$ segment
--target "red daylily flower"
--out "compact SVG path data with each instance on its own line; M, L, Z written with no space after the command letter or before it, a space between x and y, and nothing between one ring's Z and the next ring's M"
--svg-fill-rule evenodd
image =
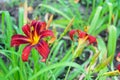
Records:
M117 65L117 70L119 70L120 72L120 64Z
M42 60L41 61L45 62L48 56L49 52L50 52L48 43L42 38L44 38L50 36L53 38L54 38L54 35L52 31L51 30L47 30L46 28L46 24L45 22L41 22L34 20L29 24L27 24L22 27L23 33L24 31L25 36L23 35L17 34L12 36L11 42L11 46L19 46L21 44L28 44L23 50L22 55L22 59L23 61L27 61L28 59L28 57L32 48L34 48L39 52L42 57Z
M84 38L88 36L87 40L88 40L90 45L91 44L97 43L96 38L95 37L90 35L83 31L77 30L71 30L69 33L69 35L72 41L75 34L76 32L78 36L78 38Z
M119 52L116 57L116 59L119 63L120 61L120 52Z

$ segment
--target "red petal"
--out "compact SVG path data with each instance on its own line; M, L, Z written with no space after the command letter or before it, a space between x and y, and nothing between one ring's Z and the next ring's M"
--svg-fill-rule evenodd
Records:
M31 26L34 26L35 27L37 22L39 21L33 20L32 19Z
M13 34L11 41L11 46L19 46L21 44L29 43L28 40L28 38L22 35L18 34L14 35Z
M26 46L23 50L22 55L22 59L24 62L28 60L28 57L32 48L32 47L33 46L30 45Z
M37 32L38 35L40 31L40 26L41 28L40 23L40 22L37 21L37 22L34 27L35 28L34 31Z
M43 59L41 60L45 62L48 56L49 52L50 52L49 47L47 43L45 41L41 40L35 47L38 51L42 57Z
M120 61L120 52L119 52L116 57L116 59L119 63Z
M76 31L77 30L71 30L69 33L69 35L72 41L73 39L74 41L73 37Z
M40 33L40 37L42 38L50 36L54 36L53 32L50 30L45 30L41 32Z
M120 72L120 64L119 65L118 63L117 68Z
M46 28L46 23L44 22L38 22L38 24L36 24L35 30L37 33L39 35L41 31L45 30Z
M83 38L87 36L87 33L82 31L80 31L78 35L79 35L79 38Z
M31 24L32 27L33 25L34 29L34 34L35 32L39 35L41 31L46 29L46 23L45 22L41 22L33 20Z
M47 29L46 28L46 22L41 22L41 26L40 31Z
M88 35L88 39L90 44L95 43L97 43L96 38L94 36Z
M120 51L117 55L117 57L120 57Z
M23 26L22 29L25 34L29 37L30 35L30 26L27 24Z

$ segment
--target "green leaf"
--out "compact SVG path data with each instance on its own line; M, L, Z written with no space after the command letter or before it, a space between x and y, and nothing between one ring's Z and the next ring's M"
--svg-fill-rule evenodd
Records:
M90 28L88 32L90 34L92 34L96 28L97 21L99 20L100 13L102 9L102 7L100 5L97 9L93 19L90 25Z
M113 58L115 53L116 47L117 34L116 27L112 25L110 26L109 26L108 30L109 30L108 43L107 47L108 49L108 56L111 56L112 54Z
M24 9L23 8L19 8L19 13L18 11L19 16L18 18L19 24L19 28L21 34L22 32L22 27L24 23Z
M112 3L108 2L107 5L108 3L109 11L109 25L111 25L112 17L113 8Z
M100 53L100 52L96 53L95 53L91 59L90 64L91 65L93 65L97 60Z
M58 53L60 48L61 48L61 45L62 47L64 43L66 45L65 41L61 40L61 42L60 40L57 47L56 45L56 49L55 47L53 54L51 58L51 62L54 62L55 58Z
M54 11L55 12L56 12L64 17L68 20L70 20L70 18L65 14L61 11L49 5L43 4L38 5L41 6Z
M0 57L0 71L2 69L3 72L6 73L8 72L8 70L5 63L4 62Z
M2 41L8 44L5 44L7 47L10 47L10 40L11 40L11 37L13 35L13 26L12 26L12 21L10 15L8 11L2 11L2 29L3 29L3 31L6 31L6 33L5 32L3 32L5 37L5 41ZM4 26L4 22L6 22L6 26ZM4 20L6 20L4 21Z
M6 78L6 79L14 73L18 71L19 71L19 67L16 67L14 68L9 72L8 73L5 78Z
M84 72L81 66L75 63L71 62L60 62L62 63L58 63L45 67L41 69L43 70L38 71L36 74L29 78L29 80L35 80L33 79L39 76L41 75L39 74L43 74L45 72L55 68L62 67L69 66L81 69L80 71Z
M108 57L107 59L103 59L105 60L103 61L99 64L98 64L94 70L96 71L94 72L97 72L101 70L106 67L107 67L107 66L111 61L113 56Z
M97 38L98 44L98 49L100 52L100 57L99 55L100 62L107 58L107 48L105 43L101 37L99 37Z

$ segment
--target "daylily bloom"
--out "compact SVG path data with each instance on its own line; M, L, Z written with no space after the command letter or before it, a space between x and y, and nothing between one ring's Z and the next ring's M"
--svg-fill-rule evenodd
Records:
M95 37L90 35L83 31L79 30L71 30L69 33L69 35L71 39L71 40L75 40L73 38L76 33L77 33L78 38L81 39L79 38L83 38L87 37L88 42L89 40L89 44L91 44L97 43L97 42Z
M119 52L116 57L116 59L119 63L120 61L120 52Z
M120 64L117 65L117 71L118 69L120 73Z
M45 22L41 22L34 20L29 24L27 24L22 27L22 31L23 31L25 35L17 34L13 35L11 41L11 46L19 46L21 44L27 44L27 45L23 50L22 55L22 59L23 61L27 61L28 59L28 57L32 48L34 48L39 52L42 57L42 60L41 61L45 62L47 58L50 51L48 43L43 39L46 37L50 37L48 36L52 37L52 41L54 37L54 36L53 32L51 30L47 30L46 28L46 24Z

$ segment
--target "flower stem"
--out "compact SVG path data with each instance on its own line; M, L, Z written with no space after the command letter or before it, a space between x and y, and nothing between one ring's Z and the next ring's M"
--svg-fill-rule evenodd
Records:
M72 61L73 62L74 61L76 57L79 57L77 56L76 56L78 51L81 49L82 49L84 48L80 45L83 45L85 42L87 38L86 36L83 40L79 39L78 41L79 41L78 45L73 54ZM70 71L71 68L70 65L65 76L65 79L63 80L67 80L68 75ZM80 53L79 56L81 53L80 51Z
M70 65L68 69L64 80L67 80L67 78L70 72L71 67ZM74 59L74 57L72 60L73 63Z
M70 71L71 68L70 65L68 69L64 80L67 80L68 75Z

